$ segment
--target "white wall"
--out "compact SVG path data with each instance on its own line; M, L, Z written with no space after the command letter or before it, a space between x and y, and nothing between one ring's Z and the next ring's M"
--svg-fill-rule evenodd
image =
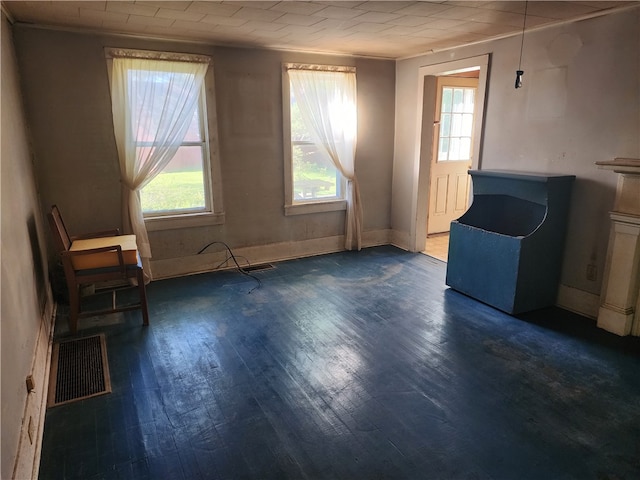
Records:
M416 132L418 77L419 67L490 53L490 62L481 168L571 174L576 175L561 282L566 286L595 295L599 295L607 246L609 222L608 213L613 205L617 177L610 172L596 168L595 162L620 157L640 158L640 7L620 13L526 33L522 68L525 72L523 89L514 89L515 71L518 65L521 37L515 37L399 61L396 67L396 129L393 183L392 226L398 238L406 237L411 228L412 186L417 173ZM586 271L589 264L597 265L598 277L594 282L586 279Z
M30 478L36 465L34 461L44 418L43 401L46 395L46 381L48 377L48 350L53 304L49 287L45 234L34 178L31 153L13 44L11 26L2 15L1 70L2 136L1 145L1 256L2 260L1 289L1 387L2 421L0 478L9 479L15 473L17 478ZM28 374L33 374L36 382L35 393L27 394L25 380ZM29 439L27 429L21 428L28 423L30 417L32 421L32 443Z

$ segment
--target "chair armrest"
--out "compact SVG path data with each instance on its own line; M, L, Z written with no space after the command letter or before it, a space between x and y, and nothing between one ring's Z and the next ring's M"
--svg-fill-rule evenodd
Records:
M99 253L116 252L118 259L118 265L117 265L123 274L124 274L126 270L126 266L123 255L122 251L122 247L119 245L114 245L112 246L108 246L96 248L79 250L73 251L68 251L61 252L61 255L65 256L70 258L79 256L99 254Z
M82 239L97 238L102 237L115 236L119 236L120 232L118 228L113 229L109 230L87 233L74 236L69 236L71 241Z

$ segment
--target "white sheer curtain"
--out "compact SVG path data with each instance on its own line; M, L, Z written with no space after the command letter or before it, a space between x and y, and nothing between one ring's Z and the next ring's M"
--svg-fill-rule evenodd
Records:
M197 61L171 60L152 58L140 58L125 51L121 57L113 54L111 77L111 89L113 120L123 188L123 222L125 230L130 229L136 236L138 248L149 281L152 277L149 261L152 255L142 212L139 191L162 170L173 157L184 138L198 104L207 67L206 57L194 56Z
M292 91L300 108L302 120L309 131L313 134L315 143L324 148L335 166L347 182L346 194L347 206L345 232L345 246L347 250L361 250L362 209L358 184L355 174L355 159L357 128L356 89L356 77L354 71L299 70L289 68L288 73Z

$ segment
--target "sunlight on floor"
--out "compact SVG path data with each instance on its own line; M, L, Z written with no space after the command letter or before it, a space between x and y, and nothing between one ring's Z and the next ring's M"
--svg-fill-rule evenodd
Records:
M422 253L446 262L447 262L448 256L449 232L446 233L429 235L426 242L425 249Z

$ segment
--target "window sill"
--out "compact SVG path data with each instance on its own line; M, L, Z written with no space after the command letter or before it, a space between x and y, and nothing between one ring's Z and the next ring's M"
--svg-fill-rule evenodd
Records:
M300 203L292 205L285 205L285 216L308 214L327 212L346 210L347 206L346 200L336 200L336 201Z
M225 216L224 212L216 213L209 213L187 214L163 217L145 218L145 224L148 231L158 231L215 225L220 225L225 223Z

